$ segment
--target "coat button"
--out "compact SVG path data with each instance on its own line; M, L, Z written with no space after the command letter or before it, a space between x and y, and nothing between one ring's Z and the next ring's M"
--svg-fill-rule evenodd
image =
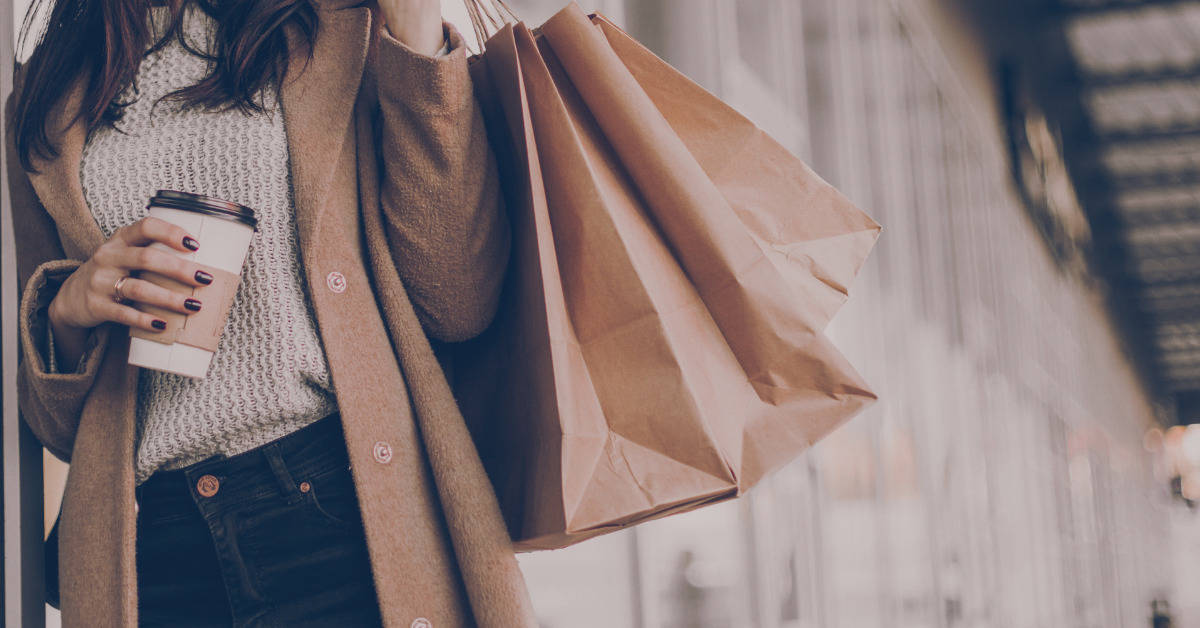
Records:
M373 450L373 454L376 461L382 464L387 464L392 458L393 453L390 444L385 441L379 441L375 443Z
M432 623L427 619L423 617L419 617L414 619L409 628L432 628Z
M328 273L326 280L328 288L335 293L343 293L346 289L347 286L345 277L342 273L335 271Z
M197 482L197 492L204 497L212 497L218 492L219 486L219 482L217 478L209 473L200 477Z

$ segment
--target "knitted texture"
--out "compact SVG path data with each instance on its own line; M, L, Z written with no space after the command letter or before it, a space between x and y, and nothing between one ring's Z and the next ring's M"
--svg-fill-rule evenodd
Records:
M337 410L332 383L301 272L284 119L271 88L262 91L266 114L249 115L234 108L222 113L183 111L175 101L155 102L160 96L200 80L206 72L206 62L173 41L142 60L135 84L118 97L124 102L136 97L115 130L103 126L90 133L81 156L81 181L87 203L105 236L147 215L146 201L159 189L175 189L214 196L254 207L259 219L228 320L206 378L196 379L143 368L139 374L135 479L140 484L156 470L179 468L216 454L234 455L288 434ZM191 48L207 50L213 21L189 2L183 28ZM154 7L155 28L160 34L168 18L166 8Z

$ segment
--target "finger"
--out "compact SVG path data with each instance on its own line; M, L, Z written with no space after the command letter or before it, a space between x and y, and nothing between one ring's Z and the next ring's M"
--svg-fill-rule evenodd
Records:
M148 216L136 222L121 228L114 235L130 246L146 246L155 242L159 242L181 252L192 252L199 248L199 242L180 226L152 216Z
M116 297L115 287L117 282L120 278L128 275L128 273L120 269L107 267L100 267L91 275L88 287L91 294L111 300ZM128 279L122 286L123 293L129 282Z
M211 275L204 273L196 263L185 260L175 255L155 248L134 246L125 248L116 255L116 265L127 270L143 270L157 273L190 286L199 286L206 285L212 281Z
M97 304L98 313L103 319L138 329L154 332L162 331L166 326L165 321L150 314L138 310L130 306L109 301Z
M185 314L189 314L199 311L202 305L200 301L188 295L178 293L143 279L129 278L122 286L122 295L130 300Z

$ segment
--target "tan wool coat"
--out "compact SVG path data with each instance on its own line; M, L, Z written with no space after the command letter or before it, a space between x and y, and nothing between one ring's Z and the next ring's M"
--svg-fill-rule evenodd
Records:
M446 379L449 360L434 347L478 335L493 317L512 238L499 196L496 166L473 92L463 38L448 22L444 24L453 51L439 58L418 54L381 29L381 15L374 1L317 0L321 26L308 67L297 45L282 90L302 263L336 391L383 618L387 627L536 626L531 603L493 492ZM10 131L7 152L21 286L19 391L22 416L48 450L70 464L60 521L60 576L63 619L67 627L136 626L137 618L133 463L137 368L127 365L128 328L105 323L92 332L83 364L76 373L48 374L45 365L46 307L60 282L105 240L80 190L79 163L86 133L81 121L57 135L83 94L80 81L50 116L62 152L33 175L19 167ZM345 290L328 281L332 272L344 274Z

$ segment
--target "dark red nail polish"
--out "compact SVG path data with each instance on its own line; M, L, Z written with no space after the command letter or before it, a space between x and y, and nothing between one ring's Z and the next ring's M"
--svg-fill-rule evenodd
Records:
M188 235L187 237L184 237L182 242L184 246L190 250L194 251L198 250L199 246L198 241Z
M199 300L192 298L187 298L184 303L185 308L191 311L195 312L201 310L201 303Z
M206 285L211 284L213 280L213 276L205 271L199 270L195 273L195 280L200 283Z
M166 326L166 322L159 319L154 319L151 324L155 329L160 330L165 330Z

